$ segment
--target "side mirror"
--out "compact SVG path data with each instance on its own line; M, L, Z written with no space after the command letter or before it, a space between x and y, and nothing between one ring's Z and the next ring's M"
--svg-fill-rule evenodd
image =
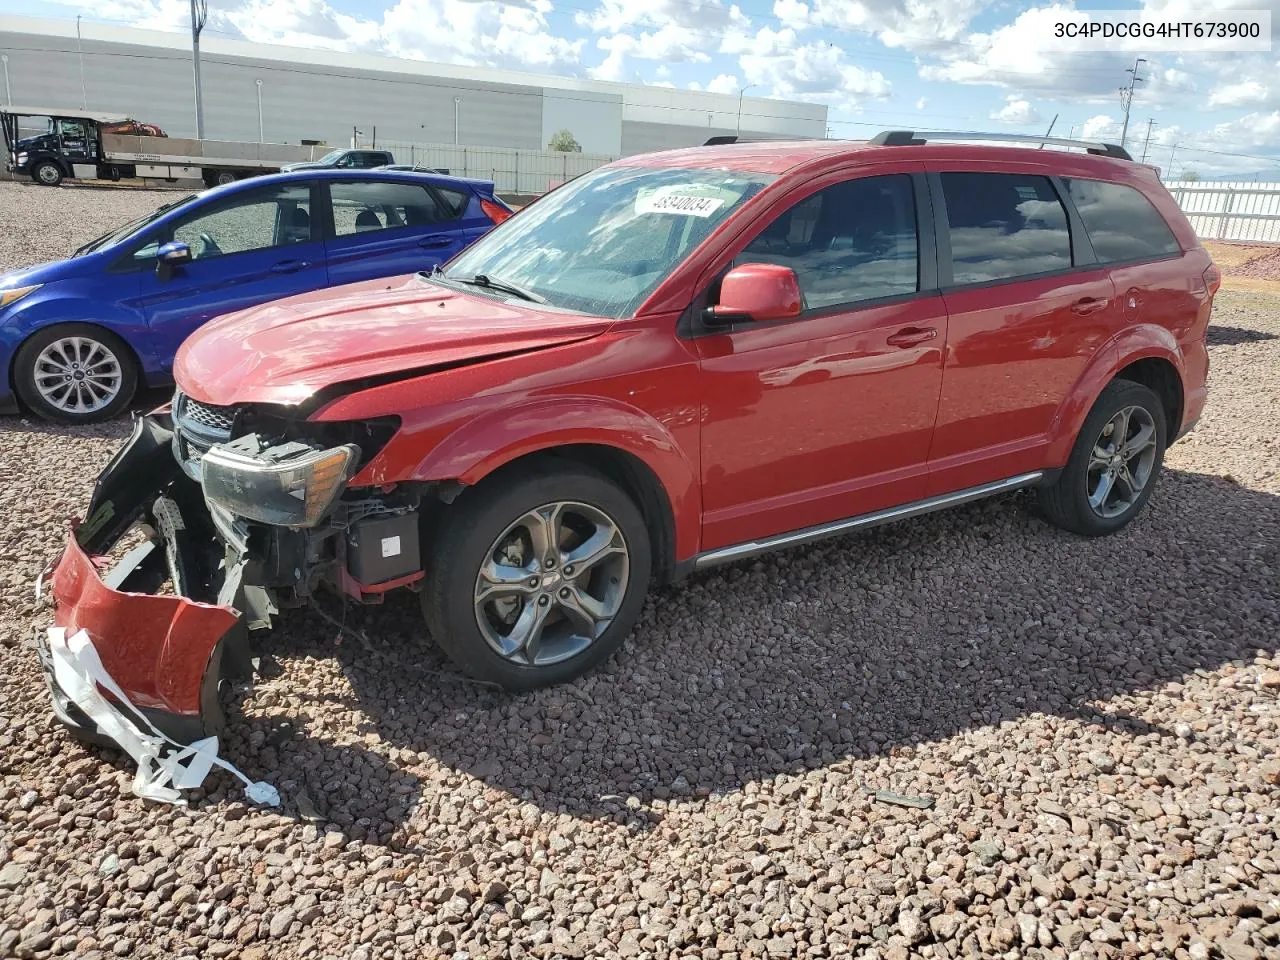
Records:
M798 317L802 311L802 300L798 279L793 269L784 265L769 263L746 263L732 268L722 279L719 304L707 307L703 320L711 326L727 326L739 321L767 322Z
M192 253L190 248L186 243L173 241L162 245L156 250L156 272L161 279L166 280L170 278L177 267L192 262Z

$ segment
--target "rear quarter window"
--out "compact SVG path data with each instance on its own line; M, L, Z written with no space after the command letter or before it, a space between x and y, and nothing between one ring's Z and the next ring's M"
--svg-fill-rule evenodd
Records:
M460 217L466 211L469 201L469 194L456 190L438 186L433 189L440 198L450 218Z
M1181 248L1167 223L1146 197L1136 189L1122 184L1082 179L1066 179L1068 193L1080 216L1098 259L1103 262L1113 262L1161 258L1181 254Z

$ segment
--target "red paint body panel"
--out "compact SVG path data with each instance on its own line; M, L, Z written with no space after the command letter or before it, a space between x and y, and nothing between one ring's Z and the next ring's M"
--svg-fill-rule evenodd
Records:
M1061 467L1097 394L1131 361L1158 356L1172 364L1183 382L1183 424L1193 422L1203 404L1207 357L1204 346L1211 299L1200 278L1210 261L1152 170L1128 161L1054 151L931 144L901 148L804 140L702 148L625 158L617 166L724 168L775 174L778 178L738 208L675 268L628 320L603 320L445 290L412 277L323 291L225 318L199 330L179 354L175 372L181 390L206 403L298 402L337 384L373 381L323 405L311 418L330 422L396 415L403 427L352 482L368 487L413 480L477 481L519 456L567 444L597 444L623 451L645 465L664 489L676 524L675 558L1021 474ZM1137 188L1163 213L1185 253L1164 261L1089 267L965 289L923 291L914 297L683 338L679 325L721 272L763 226L792 204L834 183L857 176L946 171L1016 172L1107 180Z
M704 396L703 447L703 550L880 509L922 497L942 371L942 345L946 340L947 320L941 297L932 296L889 305L846 310L802 322L760 326L747 323L733 332L699 338ZM935 337L918 346L894 347L886 339L908 326L936 330Z
M93 561L86 555L73 534L50 579L56 606L55 623L73 633L83 628L94 644L103 665L135 706L199 718L202 686L212 653L219 641L237 622L237 614L228 608L199 603L180 597L129 593L113 590L104 584Z
M332 384L385 375L409 369L448 365L483 357L590 338L608 328L614 321L557 312L518 309L486 297L465 295L412 275L315 291L217 319L184 343L175 360L175 379L192 398L221 406L245 402L296 404Z

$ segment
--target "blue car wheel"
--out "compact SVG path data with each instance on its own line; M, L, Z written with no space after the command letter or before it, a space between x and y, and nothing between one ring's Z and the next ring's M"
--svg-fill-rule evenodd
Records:
M40 330L29 338L17 352L14 367L14 385L19 396L31 411L47 420L69 424L85 424L110 419L124 410L136 390L138 375L133 353L120 338L104 329L86 324L62 324Z

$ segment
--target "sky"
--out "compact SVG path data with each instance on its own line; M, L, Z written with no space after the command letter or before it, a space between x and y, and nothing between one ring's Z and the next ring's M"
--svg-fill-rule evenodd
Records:
M209 0L208 36L555 74L810 101L828 105L831 137L859 139L882 129L951 129L1043 133L1054 120L1054 134L1119 141L1122 116L1120 93L1137 56L1143 56L1131 114L1127 147L1177 177L1280 176L1280 53L1156 53L1130 47L1086 50L1052 36L1052 24L1074 9L1137 9L1182 21L1210 11L1269 9L1280 24L1280 0L1106 0L1102 3L1040 3L1024 0L418 0ZM92 6L69 0L43 0L39 14L177 31L189 30L189 0L96 0ZM31 13L31 0L0 0L0 12Z

